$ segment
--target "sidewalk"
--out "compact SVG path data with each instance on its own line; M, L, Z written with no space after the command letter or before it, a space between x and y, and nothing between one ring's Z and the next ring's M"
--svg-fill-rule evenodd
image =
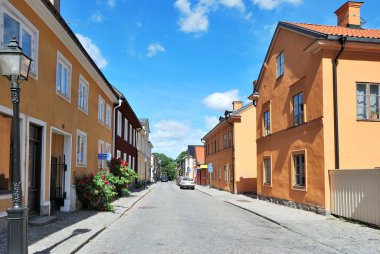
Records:
M318 215L314 213L287 207L252 198L248 196L239 194L232 194L228 192L197 185L195 189L214 198L257 215L293 232L308 238L314 241L329 247L341 253L380 253L380 230L356 223L348 222L332 216L326 216Z
M50 253L65 254L74 253L89 241L117 220L137 202L143 197L156 187L156 184L151 184L147 189L132 193L127 197L123 197L113 202L115 208L115 212L103 212L88 210L82 210L68 213L60 212L56 214L57 218L56 222L43 226L29 226L28 231L28 253ZM7 233L0 234L0 253L6 253Z

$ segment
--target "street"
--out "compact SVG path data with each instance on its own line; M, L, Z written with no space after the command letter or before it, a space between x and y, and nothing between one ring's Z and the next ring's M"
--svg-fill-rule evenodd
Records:
M83 247L77 253L202 253L329 253L337 253L334 249L281 227L263 218L213 198L196 190L182 190L173 182L161 183L118 220Z

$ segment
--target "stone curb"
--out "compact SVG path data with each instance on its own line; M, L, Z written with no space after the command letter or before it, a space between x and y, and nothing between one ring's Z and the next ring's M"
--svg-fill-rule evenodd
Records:
M149 187L147 188L145 193L140 197L137 199L118 216L111 222L108 224L104 225L104 227L92 233L86 240L81 242L74 250L70 252L70 254L74 254L77 252L84 246L98 235L107 228L109 227L118 220L127 212L134 207L134 205L138 202L144 197L148 194L155 188L156 188L157 184L154 184L151 188Z

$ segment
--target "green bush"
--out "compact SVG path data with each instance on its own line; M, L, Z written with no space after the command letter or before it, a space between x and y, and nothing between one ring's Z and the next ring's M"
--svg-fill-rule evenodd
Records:
M82 202L85 208L96 209L102 211L112 211L115 209L111 203L117 194L115 185L113 184L115 176L111 173L107 174L106 172L100 172L96 174L92 173L76 179L76 189L79 200Z
M123 191L128 188L130 183L131 183L136 179L138 178L138 174L135 171L128 167L128 163L127 162L120 159L112 159L111 163L110 172L114 177L113 177L111 181L115 185L118 196L123 196Z

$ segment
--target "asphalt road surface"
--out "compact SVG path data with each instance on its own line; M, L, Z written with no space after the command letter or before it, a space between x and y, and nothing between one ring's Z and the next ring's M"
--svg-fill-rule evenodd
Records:
M281 227L260 217L241 209L215 199L196 190L181 190L174 182L158 183L154 190L148 194L118 220L78 251L78 253L97 253L101 254L122 253L144 254L149 253L276 253L336 253L333 249Z

